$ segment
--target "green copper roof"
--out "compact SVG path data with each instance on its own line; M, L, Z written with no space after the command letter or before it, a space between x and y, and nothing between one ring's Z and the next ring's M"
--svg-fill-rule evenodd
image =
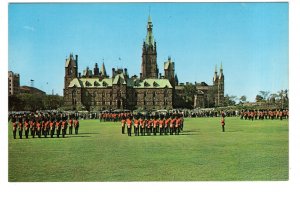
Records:
M130 78L126 80L125 81L124 74L117 74L114 79L110 78L104 79L100 81L99 78L76 78L71 81L68 87L73 88L71 87L91 88L101 88L112 87L112 85L115 85L120 83L126 85L127 87L140 88L172 88L172 86L169 81L170 80L164 79L146 79L142 80L138 79L134 80Z
M172 88L172 86L169 81L170 80L164 79L146 79L142 81L138 80L136 80L134 84L134 88Z
M154 37L152 33L152 26L153 28L152 21L150 15L149 15L148 19L147 32L146 39L145 41L146 45L152 45L153 47L154 43Z
M75 78L70 83L68 87L80 87L84 88L88 87L89 88L102 88L111 87L112 85L112 79L110 78L101 80L101 81L97 78L79 78L81 79Z

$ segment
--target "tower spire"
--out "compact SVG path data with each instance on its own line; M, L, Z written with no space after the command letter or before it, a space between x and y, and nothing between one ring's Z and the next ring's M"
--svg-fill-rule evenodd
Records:
M149 13L147 27L147 32L146 39L145 41L146 45L150 45L154 46L154 37L152 31L153 26L152 21L150 14Z

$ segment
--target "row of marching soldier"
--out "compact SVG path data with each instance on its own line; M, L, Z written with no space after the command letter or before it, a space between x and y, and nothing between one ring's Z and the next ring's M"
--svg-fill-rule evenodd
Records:
M74 127L75 134L78 134L79 126L79 122L78 117L69 116L69 119L63 115L50 114L28 115L17 115L12 117L12 122L13 136L15 140L18 132L20 140L23 136L23 131L26 138L28 138L30 134L34 139L36 135L40 139L43 135L46 139L49 135L52 139L56 135L57 138L59 138L61 134L63 138L67 135L67 130L69 131L69 135L72 135Z
M128 136L131 136L132 132L132 128L133 129L134 135L137 136L141 135L142 136L148 135L149 136L153 134L153 135L157 135L159 132L159 135L166 135L170 134L171 135L176 134L174 135L179 135L179 133L183 131L183 126L184 120L182 115L180 114L167 115L169 114L165 115L153 115L147 116L141 115L129 116L127 117L123 116L121 122L121 130L122 134L125 134L125 127L127 128L127 132Z

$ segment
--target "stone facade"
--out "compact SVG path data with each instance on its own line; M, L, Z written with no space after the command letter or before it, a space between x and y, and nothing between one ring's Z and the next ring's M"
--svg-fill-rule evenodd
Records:
M149 110L156 109L163 109L182 108L184 101L184 84L178 85L178 79L175 73L175 63L169 58L164 64L164 76L160 75L157 63L157 58L156 43L152 31L153 25L149 15L147 26L147 33L145 41L143 42L141 72L139 78L135 75L130 77L126 69L118 69L112 68L112 73L111 78L107 75L104 62L100 70L96 62L94 69L90 70L87 66L82 75L78 71L78 56L70 54L65 63L64 94L64 102L66 107L73 110L80 110L84 109L93 111L97 110L116 109L130 109L128 110L141 109ZM210 102L215 102L215 106L221 106L224 101L224 79L223 70L221 64L220 75L215 74L213 81L213 85L210 86L203 82L195 85L197 90L194 96L194 107L208 107Z
M19 94L20 88L20 75L16 73L11 72L13 71L8 71L8 95L12 95Z

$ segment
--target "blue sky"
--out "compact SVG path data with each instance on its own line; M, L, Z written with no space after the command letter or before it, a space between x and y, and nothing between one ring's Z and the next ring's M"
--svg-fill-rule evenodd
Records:
M110 76L112 67L127 67L130 75L139 74L141 62L142 44L146 34L147 19L150 11L153 23L153 32L157 45L158 56L157 60L159 69L163 71L163 63L170 56L175 62L175 68L180 82L205 82L211 85L216 63L220 67L222 61L225 78L225 94L240 96L245 95L252 102L260 90L276 92L282 89L288 89L288 3L113 3L61 4L9 4L9 29L8 69L21 74L21 85L30 85L30 79L34 79L35 86L50 94L53 88L55 93L62 95L63 90L65 58L71 53L79 55L79 73L88 66L93 69L95 63L101 64L104 59L107 70Z

